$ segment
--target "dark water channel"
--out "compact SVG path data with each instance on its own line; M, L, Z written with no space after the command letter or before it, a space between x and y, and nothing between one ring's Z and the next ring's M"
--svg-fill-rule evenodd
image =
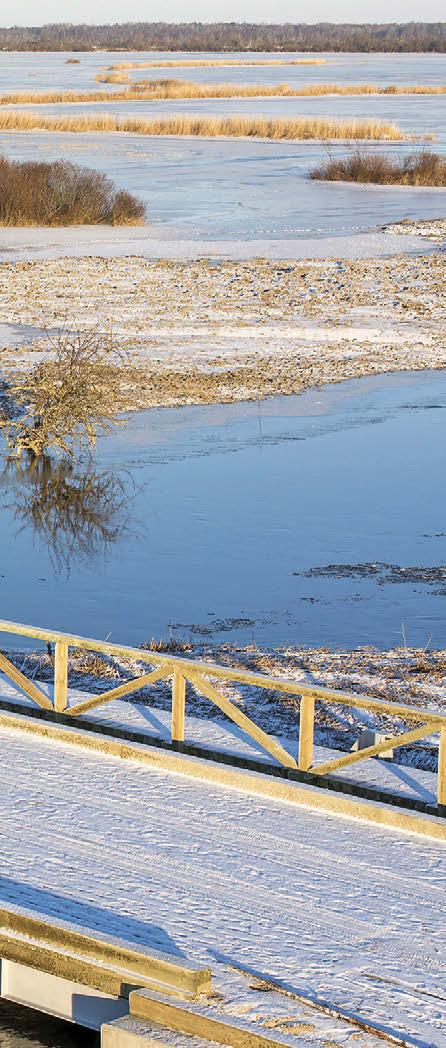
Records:
M126 427L99 441L93 462L68 469L62 464L32 474L6 469L2 478L0 586L2 617L134 644L169 634L198 640L340 646L372 644L385 648L407 640L407 644L445 647L446 552L445 443L446 375L441 371L368 378L326 387L297 397L277 398L258 403L146 411L132 417Z

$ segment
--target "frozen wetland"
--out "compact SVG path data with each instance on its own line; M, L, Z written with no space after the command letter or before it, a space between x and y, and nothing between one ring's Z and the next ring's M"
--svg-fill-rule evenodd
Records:
M132 229L0 229L0 349L5 379L49 353L45 329L111 322L128 358L129 405L141 409L75 467L45 465L40 476L5 464L0 477L0 593L9 618L134 644L161 638L217 660L443 709L446 694L444 421L446 408L443 257L446 190L318 183L307 176L326 156L351 153L351 143L153 138L133 134L53 133L1 132L0 152L16 160L65 158L99 169L146 201L147 225ZM418 1048L446 1048L443 940L444 847L295 808L126 766L41 740L25 746L20 734L2 728L2 904L19 897L22 906L131 937L169 951L191 954L215 968L226 1011L265 1034L272 1030L288 1045L355 1048L358 1032L276 991L265 993L259 976L280 980L286 992L304 990L374 1021ZM393 120L413 141L368 144L365 149L399 155L425 146L444 154L446 96L412 96L281 98L119 103L110 84L107 103L39 107L42 112L300 116ZM154 78L168 75L203 83L438 85L445 81L444 55L329 55L320 66L158 68L131 75ZM148 61L151 55L94 52L66 65L67 54L0 54L0 91L93 90L96 76L119 61ZM403 765L368 761L357 777L424 800L431 800L435 751L412 751ZM87 1044L60 1024L1 1005L0 1042L19 1048ZM168 702L160 686L153 706L120 702L98 716L165 736ZM246 754L246 743L207 713L202 702L193 709L190 724L202 743ZM264 727L295 746L295 711L267 701L255 710ZM324 716L316 727L317 747L348 749L358 724ZM45 501L56 469L77 492L77 523L72 527L70 506ZM92 477L99 487L94 526L78 498ZM15 654L38 679L49 680L48 657ZM77 687L95 691L99 681L80 666ZM377 1048L383 1041L364 1033L363 1048Z

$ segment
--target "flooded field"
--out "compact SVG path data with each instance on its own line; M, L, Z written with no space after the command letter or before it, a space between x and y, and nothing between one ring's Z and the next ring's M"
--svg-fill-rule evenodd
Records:
M9 552L1 568L1 598L9 618L131 643L168 636L248 643L346 647L372 643L382 648L407 643L445 647L444 606L446 591L445 547L444 440L446 381L443 371L365 379L326 387L294 397L245 404L146 411L132 417L127 427L100 441L91 466L68 477L76 492L90 490L85 478L96 477L96 517L92 527L88 497L84 516L76 494L76 521L58 506L48 472L42 478L4 473L0 533L1 548Z
M100 442L92 458L71 463L43 460L33 469L0 461L0 597L5 618L132 644L169 637L200 643L324 647L332 652L364 645L446 648L445 371L427 371L358 379L314 388L300 395L234 403L142 410ZM446 190L312 182L308 172L327 158L350 155L356 144L343 143L147 137L137 134L0 132L0 154L20 160L63 158L98 169L145 201L148 224L133 230L84 227L68 230L0 229L0 260L44 256L99 255L187 258L214 257L336 258L329 308L345 308L343 258L412 252L422 292L412 295L421 316L428 279L416 252L441 251L440 243L378 232L389 222L445 217ZM396 156L428 148L446 154L446 96L271 97L197 101L117 102L115 86L102 84L110 99L102 103L27 107L37 114L117 113L159 117L178 114L375 119L398 124L408 141L372 143L360 148ZM441 85L446 81L444 54L339 54L301 55L325 61L318 65L234 66L129 70L132 79L178 78L203 84L313 84ZM77 64L67 64L68 53L0 53L0 92L66 90L91 91L110 64L176 59L172 53L77 53ZM3 1001L0 1005L0 1045L10 1048L86 1048L99 1044L97 1035ZM40 334L37 317L25 315L33 295L23 293L11 319L11 293L7 287L0 320L0 343L10 357ZM75 273L85 315L93 323L104 300L82 261ZM382 325L389 294L373 301L373 276L369 273L371 303L349 312L348 324L363 322L372 330ZM423 341L393 298L399 272L391 261L392 320L411 336L421 365ZM65 295L75 321L67 273L63 285L50 284L55 308L45 318L51 334ZM162 299L164 334L156 333L163 353L171 353L173 338L165 295ZM123 290L105 274L102 283L116 308ZM289 306L304 316L312 281ZM210 353L226 352L213 332L202 336ZM181 309L182 276L173 275L171 283ZM207 291L210 322L215 322L216 298ZM271 56L252 53L225 58L254 61ZM438 292L428 308L437 323ZM130 296L133 269L124 261ZM252 287L251 312L262 294ZM198 310L198 282L190 299ZM261 317L249 321L261 335ZM210 59L222 56L191 54L187 58ZM4 636L5 648L18 641ZM385 366L390 366L390 335Z
M203 82L290 83L338 82L342 83L375 82L381 85L415 83L440 84L445 80L444 55L438 54L332 53L292 53L279 55L282 60L299 58L308 59L325 59L321 65L305 65L201 67L170 67L166 70L158 68L130 71L132 76L149 77L155 79L170 76ZM60 88L86 90L91 89L95 76L111 65L123 62L145 62L161 60L175 61L175 52L97 52L80 53L2 53L0 65L0 91L37 90ZM229 61L238 59L252 62L270 58L277 59L277 53L228 53L223 57ZM221 53L190 53L186 55L187 59L222 59ZM79 64L69 65L66 60L71 57L79 58ZM183 53L177 52L179 61L185 57Z
M308 171L329 156L351 153L352 145L309 142L292 143L182 138L151 138L138 135L50 133L37 131L0 133L0 152L18 159L54 159L61 156L100 169L112 177L117 184L141 195L147 205L147 236L156 238L235 241L353 236L381 227L385 223L409 217L417 219L439 217L445 213L446 191L317 183L308 180ZM398 123L406 135L437 135L433 148L443 153L446 148L445 124L446 96L416 96L275 98L123 103L113 101L114 86L109 86L110 102L86 105L32 107L34 112L95 112L136 113L148 116L198 113L202 115L328 116L338 118L375 118ZM313 83L441 84L445 79L443 55L341 55L329 54L324 65L294 66L174 68L132 71L136 77L177 77L207 83L217 82L277 84L285 82L295 85ZM142 61L163 56L104 54L81 54L79 66L67 65L65 54L0 55L0 91L93 88L95 75L104 67L124 59ZM364 148L396 155L424 147L425 142L373 143Z

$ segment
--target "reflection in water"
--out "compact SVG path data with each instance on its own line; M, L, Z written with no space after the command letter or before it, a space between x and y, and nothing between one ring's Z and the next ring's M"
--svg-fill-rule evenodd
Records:
M89 558L105 554L110 546L121 538L128 528L128 508L132 482L126 475L95 469L91 459L77 464L65 459L55 462L48 455L37 458L22 458L19 462L7 460L0 475L0 483L12 492L7 508L12 511L20 532L30 527L45 540L54 571L69 573L71 562L76 558Z

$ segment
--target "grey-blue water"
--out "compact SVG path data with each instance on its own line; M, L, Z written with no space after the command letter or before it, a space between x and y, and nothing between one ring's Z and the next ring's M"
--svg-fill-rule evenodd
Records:
M371 643L384 648L401 642L445 647L446 549L445 445L446 375L440 371L369 378L325 387L300 396L232 405L146 411L133 416L126 427L99 441L92 468L97 472L92 512L91 487L79 471L51 486L50 477L5 476L0 521L1 562L0 581L2 617L134 644L173 632L174 636L243 643L348 646ZM62 493L65 483L75 495L73 510ZM122 477L122 490L111 478Z
M347 155L355 147L353 143L289 142L150 137L140 135L36 132L1 132L0 152L17 159L51 160L62 157L103 171L119 185L141 196L146 204L149 233L174 239L220 240L285 239L358 234L404 218L426 219L445 215L446 190L438 189L322 183L308 179L309 171L331 155ZM444 154L446 147L445 124L446 96L382 96L291 98L282 97L118 103L112 99L116 89L109 87L110 102L104 104L36 107L52 113L102 111L158 115L198 113L205 116L232 114L289 117L300 115L346 119L369 118L398 123L405 134L438 136L426 146ZM312 83L442 84L446 80L444 55L345 55L327 54L325 65L294 66L171 68L134 71L135 77L178 77L207 83L218 82L276 84L287 82L293 86ZM113 62L156 60L157 55L95 53L80 55L79 65L66 65L66 54L0 54L0 91L67 89L92 90L98 71ZM424 141L370 142L362 148L397 155L426 147Z

